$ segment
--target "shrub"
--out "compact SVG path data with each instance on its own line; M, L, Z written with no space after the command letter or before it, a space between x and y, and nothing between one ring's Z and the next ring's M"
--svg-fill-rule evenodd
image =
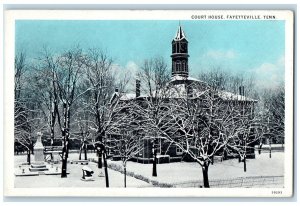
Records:
M150 183L155 186L158 187L168 188L173 187L173 185L165 183L159 183L159 182L155 180L151 180L148 178L144 176L139 174L135 174L135 173L131 171L127 171L126 174L128 176L130 176L145 182L148 183ZM122 174L124 174L124 170L123 166L113 163L109 162L111 163L108 163L108 168L112 169L112 170L120 172Z
M129 176L134 177L134 172L128 171L127 174Z
M154 180L151 180L151 184L153 184L155 186L159 186L159 182Z
M171 184L163 183L159 183L159 187L168 188L173 187L173 185Z

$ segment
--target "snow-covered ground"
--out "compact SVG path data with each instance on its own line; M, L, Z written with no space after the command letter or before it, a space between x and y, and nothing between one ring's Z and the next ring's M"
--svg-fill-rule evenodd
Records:
M210 164L208 173L209 177L209 180L234 178L241 177L264 176L280 176L284 175L284 152L277 152L272 154L272 158L269 158L269 153L263 153L260 155L256 154L256 159L251 159L247 160L247 172L244 172L243 163L239 163L237 159L228 160L221 162L215 162L214 166ZM164 164L157 164L157 177L152 177L152 164L143 164L132 162L128 162L127 170L140 174L151 179L152 180L156 180L162 183L180 183L190 181L202 181L203 177L202 170L199 164L194 162L183 162ZM114 161L114 163L121 164L121 162Z
M222 179L225 179L241 177L266 176L284 176L284 152L274 152L271 159L268 153L256 154L256 159L251 159L247 160L247 172L244 172L243 167L243 163L239 163L237 159L228 160L221 162L217 162L213 165L210 165L208 174L210 181ZM157 177L152 177L152 164L144 164L132 162L127 162L127 171L131 171L153 180L163 183L175 184L193 181L202 181L202 171L200 165L194 162L190 163L186 162L181 162L157 165ZM97 176L99 171L95 163L89 163L90 167L96 172L95 181L91 182L84 182L80 180L82 173L81 169L83 165L68 164L68 170L70 173L67 178L62 179L59 175L55 176L48 176L44 175L28 177L16 177L15 182L15 187L58 187L62 186L69 187L105 187L105 178ZM123 174L109 169L109 178L111 187L123 187ZM152 185L140 180L127 176L127 187L151 187ZM22 162L26 161L26 156L15 156L16 167ZM69 160L78 160L78 154L70 154ZM88 158L94 158L96 157L94 153L88 153ZM108 161L111 163L122 165L120 161Z
M15 177L15 187L19 188L23 187L27 188L27 187L31 188L36 187L100 187L104 188L106 186L104 177L98 177L99 173L99 169L97 167L96 163L90 162L88 166L95 171L94 175L94 181L81 181L82 173L82 167L85 165L71 164L67 164L67 171L70 173L67 178L61 178L60 175L50 175L28 176L21 176ZM109 181L110 187L124 187L124 175L118 172L108 169L109 177ZM127 177L127 187L152 187L152 185L143 181L136 179L132 177ZM16 156L16 166L22 162L26 161L26 157L22 155L23 156ZM72 156L75 157L72 153L70 159L79 159L78 158L77 154L76 158L72 158ZM61 169L61 164L55 164L54 167L57 166ZM19 169L18 167L15 169Z

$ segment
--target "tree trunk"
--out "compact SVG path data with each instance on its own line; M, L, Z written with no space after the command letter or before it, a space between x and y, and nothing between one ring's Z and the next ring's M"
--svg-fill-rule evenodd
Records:
M102 153L102 150L100 150L98 156L98 168L102 169L102 155L101 157Z
M124 186L126 189L126 166L124 166Z
M67 151L68 142L67 139L67 135L65 131L64 134L65 132L64 137L63 151L62 154L62 165L61 178L66 178L67 176L67 160L68 156Z
M243 160L244 164L244 172L246 172L247 171L246 166L246 153Z
M29 166L31 163L31 154L30 149L28 149L27 154L27 160Z
M79 160L81 160L82 148L82 147L81 145L79 152Z
M84 155L86 161L87 159L87 147L85 143L84 148Z
M53 111L51 111L51 126L50 124L51 135L50 140L51 138L50 142L51 140L51 146L53 146L54 142L54 133L55 119L54 105L52 105L53 107Z
M244 163L244 171L245 173L247 169L246 168L246 162L247 152L246 141L245 139L244 145L245 147L244 152L245 152L243 161Z
M107 189L109 186L109 179L108 175L107 162L105 156L106 155L104 150L103 154L104 166L105 175L106 185Z
M67 177L67 145L66 136L64 139L64 143L62 155L62 166L61 177L63 178Z
M263 145L261 141L258 147L258 153L261 154L262 146Z
M208 165L204 164L206 165L202 166L203 180L204 186L205 188L209 188L209 184L208 173Z
M272 139L270 139L269 142L269 158L271 158L272 154L271 156L272 151L271 142Z
M63 178L67 177L67 164L69 140L69 123L70 115L69 106L65 103L64 102L63 107L64 123L64 127L62 132L63 140L63 145L62 162L62 170L61 177Z
M32 141L30 146L31 154L34 154L34 143Z
M154 154L153 167L152 176L157 177L157 162L156 164L157 160L157 157L156 150L155 148Z
M67 158L64 158L63 156L62 162L62 167L61 178L66 178L67 176ZM64 156L66 155L62 155Z

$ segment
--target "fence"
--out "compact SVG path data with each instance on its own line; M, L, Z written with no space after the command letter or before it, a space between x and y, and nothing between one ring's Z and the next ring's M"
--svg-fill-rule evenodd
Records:
M253 177L241 177L228 179L210 180L209 183L211 188L251 188L262 187L266 188L273 187L283 187L284 185L284 177L282 176L257 176ZM203 182L199 181L200 182L192 181L188 181L190 182L186 182L176 183L172 185L175 187L183 188L192 187L203 187Z

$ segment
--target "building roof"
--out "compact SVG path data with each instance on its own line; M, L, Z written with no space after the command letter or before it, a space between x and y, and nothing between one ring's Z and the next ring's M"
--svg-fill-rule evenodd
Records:
M178 40L186 39L187 41L187 39L183 30L180 24L178 28L178 29L174 38L175 41L180 41Z
M230 100L245 101L258 101L253 99L252 99L248 97L242 95L238 95L230 92L220 90L219 92L218 90L218 95L224 100Z
M185 80L197 82L201 82L205 83L204 82L195 78L191 77L187 76L189 77L185 77L180 75L174 75L173 77L172 75L170 82L179 81L187 81Z
M195 84L195 85L200 84L204 85L203 90L204 91L196 90L192 90L193 97L191 98L197 98L202 96L209 88L208 84L207 83L192 77L183 77L178 75L172 77L168 85L172 85L173 86L169 86L167 92L166 90L156 91L153 92L153 96L163 96L166 98L186 98L188 91L187 93L186 81L189 81L190 85ZM231 101L229 100L240 101L246 101L254 102L258 101L245 96L235 94L231 92L220 90L218 90L217 93L220 98L224 100ZM125 93L119 94L119 93L116 95L121 95L120 100L122 101L131 100L136 98L136 94L134 93ZM150 96L148 95L142 95L138 97L141 98L146 98Z
M121 100L128 100L136 98L136 94L134 93L122 93L120 99Z

